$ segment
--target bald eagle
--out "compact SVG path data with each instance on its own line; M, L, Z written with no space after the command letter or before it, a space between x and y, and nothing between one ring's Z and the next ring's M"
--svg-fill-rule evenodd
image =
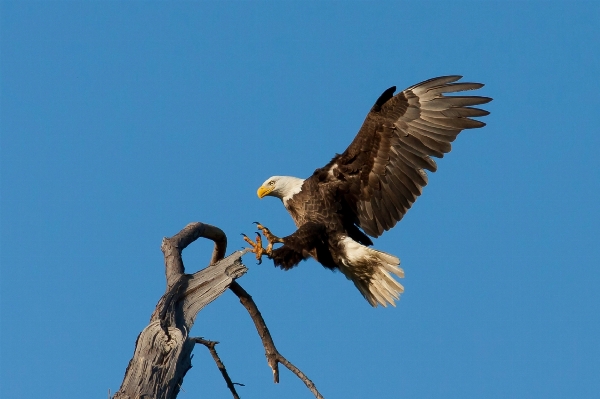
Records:
M476 96L444 96L448 93L479 89L484 84L457 82L462 76L443 76L424 81L394 95L396 86L385 90L372 107L358 133L348 148L306 179L287 176L274 176L267 179L257 191L258 197L272 196L281 199L297 227L295 233L279 239L262 225L258 225L270 244L264 249L259 233L255 242L246 237L258 259L264 254L273 260L275 265L285 270L291 269L301 261L311 257L328 269L341 271L353 283L372 306L393 304L403 291L403 287L393 276L402 278L404 274L398 257L369 247L373 244L371 237L378 237L396 225L421 193L428 180L425 170L435 173L437 166L431 156L440 158L451 150L451 144L462 130L483 127L485 123L469 118L487 116L490 112L470 106L488 103L492 98ZM284 243L280 248L273 248L274 243Z

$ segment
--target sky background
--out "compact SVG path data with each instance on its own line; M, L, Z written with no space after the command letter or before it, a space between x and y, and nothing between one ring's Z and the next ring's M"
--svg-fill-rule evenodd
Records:
M272 174L306 177L348 146L378 95L393 84L401 89L435 76L453 74L487 84L479 93L493 98L485 128L462 133L415 205L395 228L376 241L375 247L402 258L405 292L395 308L371 308L349 281L309 260L288 273L274 268L268 259L259 267L251 255L243 258L250 271L239 280L259 306L280 352L309 376L326 398L593 398L600 392L600 211L599 110L600 2L56 2L4 2L0 3L1 61L1 396L5 398L74 397L103 398L119 389L138 334L145 326L165 287L161 241L195 220L219 226L229 235L229 252L242 247L241 233L253 234L256 219L282 237L294 231L293 222L277 199L258 200L255 189ZM311 394L294 375L282 368L280 385L274 385L260 341L249 316L232 293L226 292L200 313L191 334L222 342L217 348L242 398L311 398ZM179 398L232 397L206 349L198 346ZM197 241L183 253L187 272L194 272L208 265L212 242Z

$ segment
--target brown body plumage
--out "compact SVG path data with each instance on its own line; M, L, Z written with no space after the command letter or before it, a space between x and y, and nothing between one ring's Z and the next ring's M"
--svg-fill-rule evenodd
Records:
M488 115L487 111L470 107L491 101L489 97L466 96L445 96L443 94L481 88L480 83L455 83L461 76L445 76L425 81L394 95L395 87L386 90L379 98L368 114L360 130L346 151L337 155L324 167L317 169L307 180L277 176L268 179L259 190L259 196L271 195L281 198L298 228L292 235L283 238L283 246L273 250L270 256L276 265L287 270L311 256L327 268L340 270L355 284L371 305L393 303L404 289L390 274L403 277L397 257L367 247L373 243L369 237L377 237L394 226L412 205L427 183L425 169L434 172L437 167L431 156L440 157L451 150L451 143L463 129L483 127L485 123L468 118Z

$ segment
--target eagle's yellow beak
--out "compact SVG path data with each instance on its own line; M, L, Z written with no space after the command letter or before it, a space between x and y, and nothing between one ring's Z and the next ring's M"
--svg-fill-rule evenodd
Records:
M268 187L262 186L257 190L257 194L260 199L269 194L273 189L273 187Z

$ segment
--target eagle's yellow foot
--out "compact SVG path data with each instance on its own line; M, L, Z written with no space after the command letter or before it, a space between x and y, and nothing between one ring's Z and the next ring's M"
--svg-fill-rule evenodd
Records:
M282 239L272 234L269 229L263 226L259 223L258 222L254 222L257 226L257 228L261 230L268 242L268 247L267 245L266 251L268 251L270 257L271 251L272 253L273 245L276 243L283 243Z
M251 252L256 254L255 255L259 265L262 263L262 255L266 255L270 257L272 248L267 247L266 249L262 247L262 239L259 233L257 231L256 242L252 241L249 237L242 233L243 238L252 248Z
M261 264L263 255L270 257L272 256L273 246L276 243L283 243L282 239L272 234L269 229L263 226L259 222L254 222L257 226L257 228L261 230L268 242L267 248L262 248L262 238L257 231L256 242L253 241L244 234L242 233L243 238L252 248L251 252L255 253L258 264Z

